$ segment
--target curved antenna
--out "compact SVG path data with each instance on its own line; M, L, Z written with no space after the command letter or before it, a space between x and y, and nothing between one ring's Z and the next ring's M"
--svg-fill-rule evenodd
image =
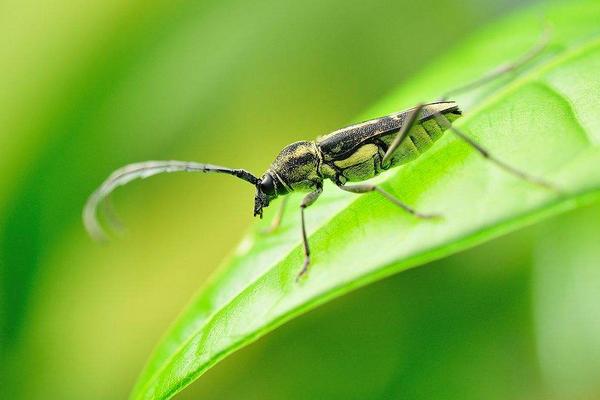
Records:
M202 172L206 173L210 172L223 173L235 176L254 185L259 183L260 179L248 172L242 169L232 169L215 165L181 161L171 160L169 161L151 161L129 164L113 172L101 185L98 189L91 194L86 203L82 213L83 223L90 236L97 240L106 240L107 236L97 217L98 209L101 204L117 187L122 186L136 179L143 179L155 175L163 173L180 172ZM115 219L111 215L110 220Z

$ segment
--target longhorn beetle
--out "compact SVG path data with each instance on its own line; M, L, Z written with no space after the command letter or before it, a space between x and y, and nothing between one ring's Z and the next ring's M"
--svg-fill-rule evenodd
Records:
M346 127L312 141L299 141L286 146L275 159L269 168L260 178L243 169L234 169L208 164L178 161L152 161L130 164L115 171L107 179L90 197L83 211L84 226L93 237L104 238L104 232L97 218L97 209L104 199L117 187L136 179L166 172L186 171L191 172L213 172L233 175L255 186L254 216L262 217L263 211L275 197L284 196L294 191L307 192L300 206L302 237L305 259L297 278L305 274L310 263L310 249L305 226L305 209L314 203L322 192L324 179L330 179L342 190L358 194L370 192L378 192L391 202L417 218L431 219L434 215L420 213L380 187L369 183L349 184L347 182L361 182L373 177L386 170L410 162L426 151L448 130L487 159L509 173L538 186L557 191L553 185L530 175L498 159L451 123L462 115L456 102L448 100L452 95L475 88L519 67L530 61L544 49L548 40L545 33L541 41L518 60L501 66L478 79L447 93L439 101L418 105L413 108ZM286 202L285 198L269 230L274 230L279 225Z

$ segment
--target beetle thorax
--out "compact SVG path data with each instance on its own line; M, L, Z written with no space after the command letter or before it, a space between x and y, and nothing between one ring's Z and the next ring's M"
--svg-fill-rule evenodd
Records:
M269 171L276 180L276 184L281 183L285 188L287 192L292 191L309 191L313 190L316 184L323 180L319 172L319 168L321 161L320 152L316 145L313 141L299 141L285 147L276 158L270 167Z

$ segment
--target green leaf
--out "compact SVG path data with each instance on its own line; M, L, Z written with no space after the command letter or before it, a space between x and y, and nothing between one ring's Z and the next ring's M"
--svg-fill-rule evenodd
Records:
M593 398L600 390L600 383L597 378L600 367L600 343L597 339L600 334L600 310L597 306L600 302L600 270L597 265L600 258L600 230L597 225L600 220L600 206L584 208L552 220L539 231L535 254L533 295L539 359L539 365L547 387L559 394L561 398Z
M517 179L484 160L468 146L448 133L429 151L414 162L376 178L387 189L419 210L444 214L443 220L433 222L414 219L376 194L357 196L340 191L331 184L326 184L324 196L306 211L313 259L308 278L297 284L295 278L302 265L298 206L301 196L292 197L280 230L272 235L260 234L276 211L277 203L272 206L264 221L256 226L231 257L186 309L155 351L132 393L134 399L161 399L170 398L227 355L248 344L287 321L325 302L359 287L398 272L453 253L540 220L598 199L600 194L600 32L597 23L600 18L600 3L592 0L529 10L491 27L452 51L362 117L376 116L407 107L424 99L434 99L445 91L475 78L504 62L517 58L534 45L541 34L544 18L553 26L552 42L542 56L519 72L457 100L466 114L456 123L503 161L560 185L564 192L559 196Z

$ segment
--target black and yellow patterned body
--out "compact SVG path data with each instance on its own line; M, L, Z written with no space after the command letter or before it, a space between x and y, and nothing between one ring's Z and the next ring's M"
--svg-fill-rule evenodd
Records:
M448 101L427 104L421 112L418 119L410 130L407 136L384 166L382 162L385 153L407 119L412 110L407 110L357 124L335 131L314 141L304 141L293 143L282 150L273 163L267 173L273 177L276 195L281 195L293 191L311 191L321 184L324 179L329 179L338 185L343 185L347 182L357 182L369 179L388 169L404 164L415 159L430 148L443 134L444 130L433 116L438 112L452 122L461 116L457 103Z
M322 163L320 170L323 177L328 178L339 184L362 181L374 177L384 170L395 167L413 160L431 147L434 142L442 136L443 130L433 116L434 112L438 112L443 115L451 122L460 117L460 112L455 102L441 102L429 104L425 107L406 138L394 153L386 165L382 165L382 160L388 148L407 118L411 110L408 110L347 127L320 138L316 142L322 157Z
M435 214L422 213L405 203L391 192L371 182L362 182L374 177L385 170L399 166L415 159L425 152L448 130L488 160L512 175L555 192L560 192L555 186L544 180L530 175L498 159L452 124L462 114L454 101L439 101L346 127L312 141L302 141L290 144L280 152L266 172L260 178L243 169L234 169L211 164L179 161L152 161L130 164L114 172L90 197L84 209L84 224L94 237L103 237L103 231L96 215L99 204L117 187L123 185L136 178L143 178L160 173L180 171L229 174L247 182L256 188L254 203L254 215L262 217L264 208L269 206L270 202L279 196L284 196L294 191L307 192L300 204L301 228L304 251L304 263L297 279L305 273L310 263L310 251L305 221L305 209L316 202L323 190L323 180L329 179L346 192L358 194L377 192L389 201L413 216L420 219L434 218ZM545 48L545 39L517 62L508 64L477 80L464 85L447 93L443 98L450 98L449 93L457 93L474 88L518 67L527 62ZM281 221L286 201L282 201L280 209L268 231L274 231Z

